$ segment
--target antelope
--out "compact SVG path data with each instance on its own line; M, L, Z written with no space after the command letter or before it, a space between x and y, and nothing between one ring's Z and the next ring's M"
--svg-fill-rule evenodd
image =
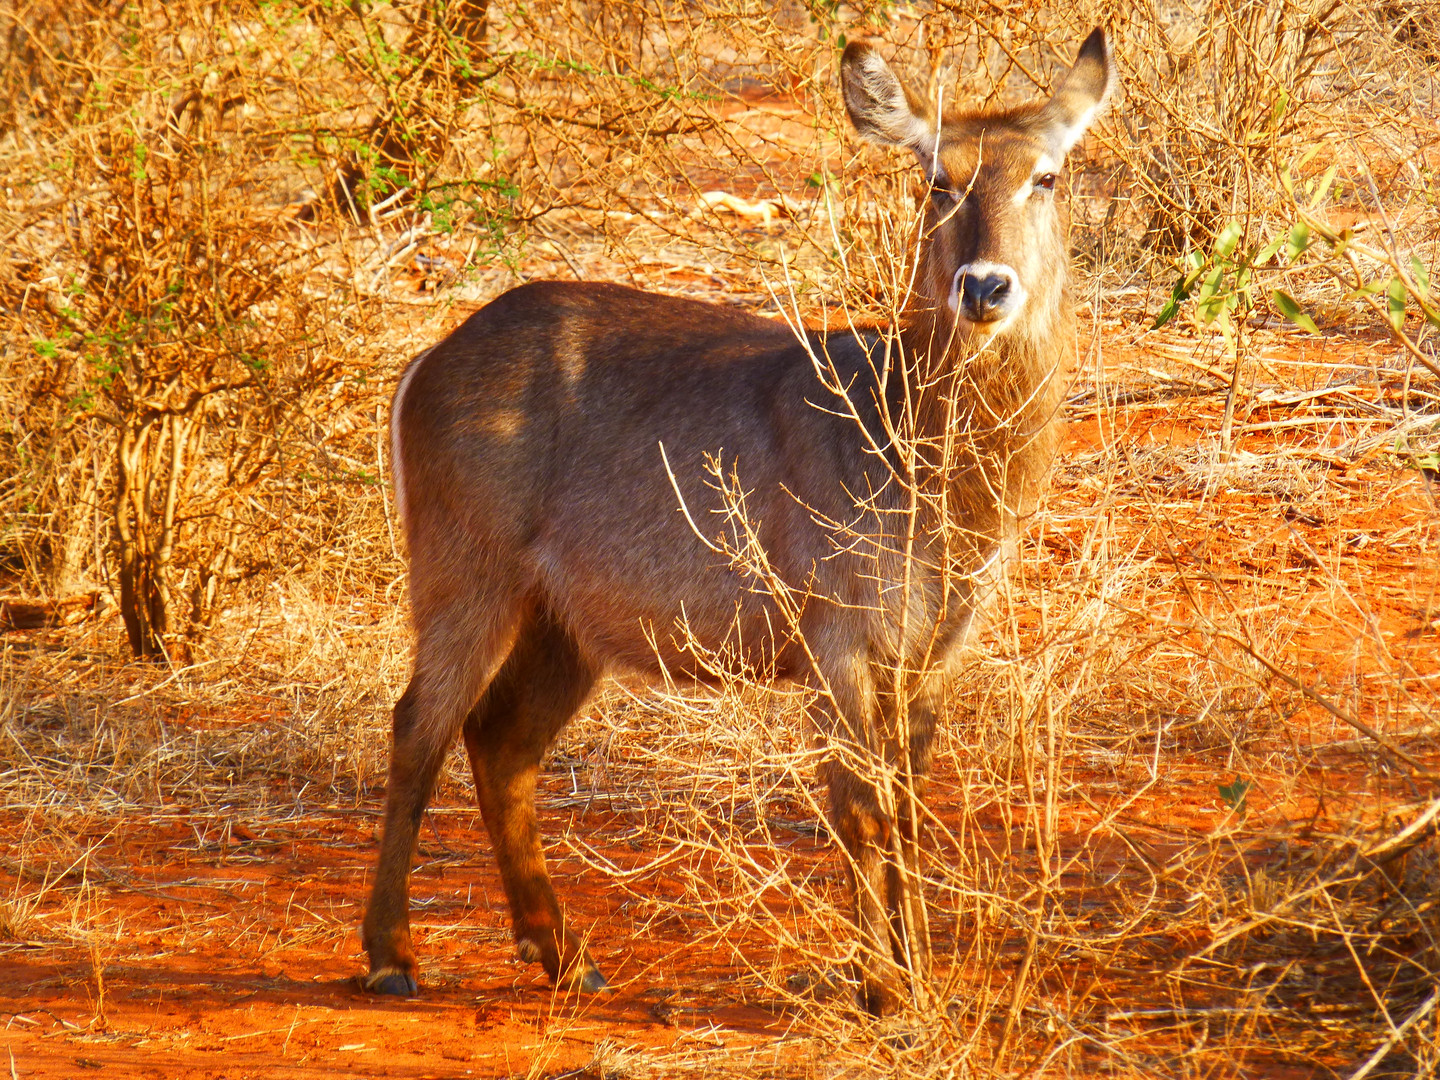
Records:
M840 62L844 106L861 139L912 152L928 185L918 225L913 295L896 325L811 331L728 308L601 283L529 283L502 294L407 366L393 400L391 422L394 492L408 542L414 642L413 677L395 707L382 840L363 932L369 991L410 997L418 993L407 884L422 814L456 731L464 737L480 809L499 864L518 953L567 991L598 992L608 983L561 911L545 865L535 807L537 776L546 749L607 672L704 674L690 643L739 643L768 676L818 686L814 713L834 752L820 769L829 796L831 833L844 848L861 956L855 973L860 1005L878 1015L894 1010L928 947L894 852L919 843L918 803L885 798L862 762L877 755L923 788L944 688L1016 524L1034 503L1053 454L1076 327L1068 290L1068 215L1056 192L1066 156L1103 104L1112 80L1104 33L1092 31L1050 99L1002 112L940 112L904 84L871 42L850 42ZM744 490L746 514L773 578L804 590L801 601L783 603L709 536L706 523L735 520L713 469L718 459Z

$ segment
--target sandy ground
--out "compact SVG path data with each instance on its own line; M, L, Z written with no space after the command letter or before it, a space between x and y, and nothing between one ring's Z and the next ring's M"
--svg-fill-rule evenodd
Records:
M717 1071L827 1075L828 1048L735 957L750 947L742 940L717 940L677 908L659 921L627 896L681 892L664 868L618 888L557 837L577 836L617 866L641 866L654 855L632 839L646 807L573 799L573 774L559 761L545 773L540 812L563 902L616 988L593 999L557 997L537 969L515 960L497 874L478 815L460 791L443 794L422 833L413 889L424 993L417 1001L377 1000L360 993L354 981L363 964L357 933L376 847L380 792L357 799L278 777L258 810L253 788L237 788L231 804L194 804L182 784L154 792L149 813L90 813L71 840L89 855L77 866L48 860L43 845L21 844L36 811L16 805L0 809L0 896L31 900L27 919L0 936L0 1064L14 1078L86 1076L225 1077L591 1077ZM1354 637L1355 604L1373 621L1397 669L1426 685L1436 673L1436 501L1424 475L1379 455L1351 468L1328 460L1343 430L1294 426L1297 406L1250 401L1236 421L1243 461L1296 461L1318 485L1302 497L1242 483L1197 488L1180 474L1140 492L1127 477L1215 436L1220 394L1176 393L1094 408L1077 398L1033 571L1043 580L1076 556L1093 514L1112 514L1118 537L1194 569L1193 588L1295 621L1281 660L1314 686L1362 685L1369 674ZM1124 794L1125 778L1077 759L1072 780L1090 799L1066 801L1063 845L1091 844L1092 883L1110 872L1138 873L1137 842L1155 860L1218 825L1227 812L1216 792L1236 767L1226 745L1182 735L1167 750L1165 772L1123 816L1124 844L1113 829L1092 836L1095 800ZM1246 767L1271 836L1293 838L1344 816L1386 786L1367 745L1318 709L1256 742ZM1125 373L1173 361L1184 340L1141 341L1117 323L1104 333L1106 370L1123 391ZM843 886L843 875L824 835L800 829L787 841L796 863ZM959 814L964 762L941 761L932 800L942 818ZM4 634L12 664L28 650L64 647L85 627ZM87 948L65 933L65 922L96 918L117 930L112 940ZM216 721L171 714L170 725L266 725L264 708ZM1347 349L1362 363L1366 342L1311 346L1308 358L1336 365ZM1307 355L1279 350L1296 392L1305 392ZM1157 956L1178 957L1202 943L1181 933L1157 946ZM1361 719L1386 727L1380 697L1359 693ZM1133 1004L1154 990L1120 980L1108 992ZM1319 1075L1275 1061L1256 1075ZM32 702L30 724L67 722ZM1381 401L1390 389L1357 384L1351 395ZM1016 823L993 813L983 826L999 835ZM1334 385L1335 370L1315 368L1316 385ZM1277 755L1274 783L1262 767L1266 751ZM1113 478L1100 465L1116 458Z

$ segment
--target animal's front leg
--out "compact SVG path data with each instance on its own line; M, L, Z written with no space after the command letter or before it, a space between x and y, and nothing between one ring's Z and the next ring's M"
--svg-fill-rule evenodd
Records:
M943 687L938 679L926 686L904 707L887 710L886 721L894 732L889 744L903 748L904 767L898 770L892 787L896 821L895 835L887 865L886 904L891 926L891 937L896 963L910 971L915 983L927 984L931 973L931 949L928 914L923 891L923 836L930 753Z
M903 996L903 970L894 961L895 951L892 939L892 920L887 909L893 863L888 854L894 838L894 820L880 808L875 783L841 761L831 760L825 767L825 779L829 789L832 825L845 851L860 953L856 974L862 1006L875 1016L885 1015L897 1011Z

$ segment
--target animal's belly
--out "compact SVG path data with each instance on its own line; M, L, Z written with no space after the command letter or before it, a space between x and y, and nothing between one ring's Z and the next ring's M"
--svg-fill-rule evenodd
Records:
M593 564L584 569L569 565L563 575L551 574L543 589L547 602L590 657L604 667L658 676L666 674L711 681L729 674L744 674L765 679L790 675L794 665L787 624L774 603L758 586L747 588L738 573L724 566L690 566L687 573L613 573L596 573Z

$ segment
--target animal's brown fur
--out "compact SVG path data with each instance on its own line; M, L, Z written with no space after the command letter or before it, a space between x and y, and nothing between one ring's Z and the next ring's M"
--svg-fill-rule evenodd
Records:
M445 751L463 730L484 818L494 841L522 955L540 961L554 980L593 989L604 981L563 920L543 863L533 803L535 779L546 746L608 669L702 671L688 642L729 649L753 667L822 687L822 721L841 750L825 768L835 830L850 855L858 928L870 956L860 971L866 1006L888 1009L902 969L924 954L891 851L919 841L911 813L887 813L855 754L875 753L923 781L945 670L958 651L1007 534L1033 500L1055 448L1057 414L1073 344L1064 215L1031 174L1048 153L1057 172L1077 114L1066 94L1094 112L1107 78L1102 40L1092 35L1073 74L1050 105L999 115L947 117L939 132L867 44L852 44L845 57L847 105L863 136L912 148L937 188L924 217L917 295L898 332L807 331L802 342L786 325L720 307L603 284L530 284L502 295L410 365L394 403L395 466L411 560L411 599L417 638L413 680L397 705L382 853L364 929L373 989L413 993L416 966L408 928L407 873L420 817ZM1024 304L997 323L961 319L959 268L1003 264ZM767 567L736 557L735 514L706 463L737 482ZM795 606L775 602L777 580L801 598Z

